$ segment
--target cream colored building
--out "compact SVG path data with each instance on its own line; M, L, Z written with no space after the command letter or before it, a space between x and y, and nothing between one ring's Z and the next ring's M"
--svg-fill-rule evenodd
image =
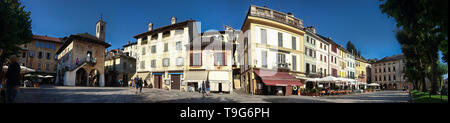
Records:
M340 53L341 53L338 47L340 46L334 42L331 38L327 38L327 39L330 44L329 61L329 68L331 76L337 77L341 77L341 68L340 63L341 65L341 60Z
M407 80L404 73L406 61L405 58L406 57L402 54L399 55L389 56L377 61L376 62L372 64L372 70L371 75L372 79L372 83L377 83L381 85L382 89L403 89L404 87L409 85L409 83L407 83Z
M270 9L266 7L260 7L251 5L250 8L242 27L243 34L239 39L241 46L238 51L242 57L240 60L241 70L241 80L247 93L256 94L274 94L281 91L286 95L291 95L293 86L303 86L301 80L294 78L297 76L301 76L305 77L305 72L303 67L304 61L304 41L303 41L305 32L303 30L302 20L295 17L292 13L287 14Z
M367 83L367 79L368 79L367 75L368 75L366 70L367 70L369 66L368 65L368 61L366 60L362 57L356 57L355 60L355 76L359 82Z
M117 86L128 85L127 83L130 81L136 72L136 59L132 57L120 50L115 50L109 51L105 58L105 79L106 81L105 86ZM120 85L119 84L118 80L121 80L121 82L125 82L124 84Z
M344 55L346 55L345 59L344 59L346 66L345 70L346 74L345 78L354 79L356 79L355 72L356 71L355 66L355 57L352 52L347 52L349 51L345 50L344 49L345 53Z
M123 48L123 53L128 54L128 56L135 58L135 59L138 58L139 55L137 55L138 53L137 42L128 42L128 44L124 45Z
M323 77L330 76L329 62L330 58L329 59L330 49L330 43L327 41L325 40L328 39L316 33L316 36L320 37L318 39L319 42L316 44L317 52L317 68L320 76Z
M112 46L105 41L105 27L106 23L101 20L99 20L96 25L96 36L91 35L86 33L71 35L67 38L64 38L65 41L61 48L57 51L58 57L57 82L63 83L63 85L72 86L105 86L104 68L105 64L104 60L105 54L105 49Z
M321 43L318 40L321 38L316 35L316 31L315 28L311 27L308 27L304 29L306 33L305 32L304 41L304 53L305 51L304 58L304 70L307 77L312 78L316 78L320 77L320 76L317 70L318 70L318 67L317 66L319 62L317 62L319 58L318 59L317 50L317 43Z
M230 30L225 30L227 31L213 32L215 31L202 33L202 40L196 40L188 45L189 52L185 55L190 56L186 59L189 61L185 73L186 75L184 81L187 86L186 91L196 91L201 87L203 82L209 79L210 92L227 92L231 94L233 91L233 76L232 67L233 63L232 54L234 38L229 36L233 36L235 34ZM202 42L200 43L194 43L196 42Z
M149 23L149 27L148 31L134 36L137 40L137 50L136 55L138 55L136 59L137 60L136 67L137 73L132 78L138 77L150 83L155 88L165 89L170 90L185 90L186 86L182 84L183 82L186 66L187 60L186 53L187 55L186 45L194 40L194 35L199 36L196 25L196 22L193 20L189 20L177 23L175 17L171 17L171 24L153 30L153 23Z

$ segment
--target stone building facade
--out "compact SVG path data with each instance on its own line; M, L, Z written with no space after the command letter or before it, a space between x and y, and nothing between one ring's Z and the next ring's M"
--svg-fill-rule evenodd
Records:
M377 83L381 85L382 89L402 89L410 84L408 83L404 73L405 67L406 62L405 57L403 54L398 54L400 55L389 56L375 62L375 63L371 64L372 68L371 74L372 78L372 83Z
M105 79L106 81L105 86L128 86L128 84L132 79L132 75L133 77L136 72L136 59L130 56L122 51L118 49L114 49L116 50L109 51L106 56L105 59ZM119 83L118 80L119 80L124 83Z
M105 49L111 46L109 43L105 42L105 27L106 23L102 20L99 20L96 25L96 33L97 37L86 33L77 34L71 35L63 40L65 41L61 48L57 51L58 57L58 65L57 74L56 78L58 82L64 85L71 86L105 86L104 65Z

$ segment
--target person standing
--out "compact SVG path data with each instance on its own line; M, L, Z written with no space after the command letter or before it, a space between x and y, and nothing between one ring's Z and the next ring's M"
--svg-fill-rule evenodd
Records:
M210 94L210 82L208 78L205 83L206 91L206 95L209 96Z
M205 97L206 90L205 87L206 89L205 83L203 80L201 87L201 92L203 97Z
M6 80L5 101L7 103L14 103L20 83L20 66L18 62L17 64L17 57L14 55L10 57L9 62L8 69L6 73Z
M76 60L76 64L78 67L79 60L78 56Z

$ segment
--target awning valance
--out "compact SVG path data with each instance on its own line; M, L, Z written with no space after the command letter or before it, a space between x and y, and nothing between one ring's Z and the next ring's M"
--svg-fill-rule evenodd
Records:
M302 86L301 80L296 78L288 73L289 72L281 72L266 70L255 70L255 72L262 80L262 81L265 85L272 86Z
M212 82L231 82L231 80L229 76L229 72L225 71L210 71L209 74L209 81Z
M207 72L205 71L187 71L185 75L184 81L189 82L195 82L206 81L207 76Z
M132 80L137 77L142 78L142 80L148 80L150 76L149 77L149 73L145 72L146 73L136 73L132 78Z

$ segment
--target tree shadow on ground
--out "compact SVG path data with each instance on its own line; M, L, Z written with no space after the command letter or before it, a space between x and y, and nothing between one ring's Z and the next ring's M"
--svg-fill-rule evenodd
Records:
M221 97L210 97L206 96L208 97L200 97L188 98L174 99L170 100L156 101L148 101L151 103L238 103L238 102L232 99L225 98Z
M17 103L131 103L137 100L143 100L138 96L132 93L116 94L104 94L103 92L123 91L125 89L97 89L93 88L85 89L58 89L48 88L44 89L34 88L22 88L18 94L16 100ZM102 93L100 94L94 92L96 92Z
M268 97L270 98L266 98L262 100L272 103L331 103L333 102L329 102L321 100L315 99L299 98L293 97L295 98L289 97Z

